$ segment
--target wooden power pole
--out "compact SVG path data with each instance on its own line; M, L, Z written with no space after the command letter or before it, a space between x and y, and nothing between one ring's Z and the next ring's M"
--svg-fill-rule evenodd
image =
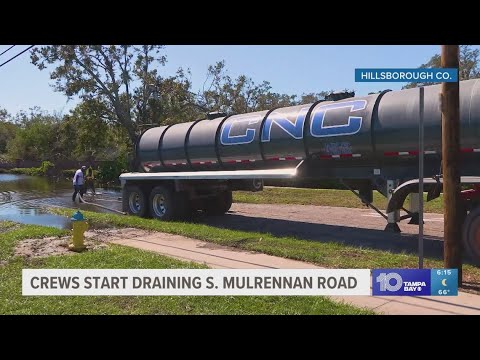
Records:
M444 82L442 85L442 104L441 108L442 116L442 160L443 182L444 226L444 264L445 268L454 268L458 269L458 277L459 287L462 283L462 236L463 208L460 196L460 174L459 170L460 150L460 122L459 99L459 82ZM442 45L441 60L441 66L444 68L459 68L459 45Z

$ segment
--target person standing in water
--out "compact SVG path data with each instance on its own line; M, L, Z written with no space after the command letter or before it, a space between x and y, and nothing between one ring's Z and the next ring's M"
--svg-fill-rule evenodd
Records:
M75 173L74 177L73 178L73 182L74 192L72 196L72 201L76 202L75 201L78 193L80 194L80 202L82 202L81 198L83 197L84 193L84 173L86 170L86 166L82 166L80 170L79 168Z
M85 190L85 194L90 188L92 191L92 192L94 196L96 194L95 189L95 183L94 185L95 177L94 170L90 164L89 169L88 167L86 171Z

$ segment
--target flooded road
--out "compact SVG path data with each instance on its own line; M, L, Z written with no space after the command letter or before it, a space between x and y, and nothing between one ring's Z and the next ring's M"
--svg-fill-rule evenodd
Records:
M59 228L70 228L71 224L68 218L47 213L48 206L56 206L69 207L73 209L87 210L101 212L107 212L109 211L91 205L83 204L79 204L78 200L74 203L71 198L73 191L71 180L57 180L48 178L9 174L0 174L0 221L7 220L28 224L33 224L58 227ZM87 202L94 202L104 206L118 210L121 210L121 201L118 199L121 195L120 191L112 190L97 189L97 195L93 196L88 192L84 197Z

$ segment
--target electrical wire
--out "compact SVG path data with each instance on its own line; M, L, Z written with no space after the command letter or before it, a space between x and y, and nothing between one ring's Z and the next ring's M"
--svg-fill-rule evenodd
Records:
M0 67L4 66L5 65L16 58L24 53L36 45L32 45L30 46L24 50L14 56L8 60L1 64L0 63Z
M0 56L4 54L17 45L13 45L7 49L1 53L0 52Z

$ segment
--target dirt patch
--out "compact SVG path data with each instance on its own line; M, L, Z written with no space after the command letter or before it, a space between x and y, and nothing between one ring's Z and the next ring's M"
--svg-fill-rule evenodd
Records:
M18 243L15 249L15 255L30 258L34 258L61 255L72 255L76 253L68 249L68 246L71 241L71 236L64 237L49 237L38 239L26 239ZM85 232L85 245L88 251L96 250L107 247L109 242L113 240L128 239L132 239L150 234L152 232L131 228L123 228L119 229L98 229Z
M57 237L50 237L38 239L25 239L18 244L15 249L15 255L30 258L34 258L51 256L62 255L71 255L76 253L69 250L68 246L71 240L71 236L59 238ZM96 250L98 249L107 247L107 244L99 243L93 240L86 240L85 243L88 251Z
M145 236L155 232L140 229L132 228L111 228L109 229L97 229L85 232L85 238L95 240L101 242L109 242L113 240L133 239Z
M57 237L46 237L48 238L36 239L26 239L18 243L15 249L15 255L29 258L34 257L43 257L47 256L54 255L66 254L71 253L68 249L68 237L59 238Z

